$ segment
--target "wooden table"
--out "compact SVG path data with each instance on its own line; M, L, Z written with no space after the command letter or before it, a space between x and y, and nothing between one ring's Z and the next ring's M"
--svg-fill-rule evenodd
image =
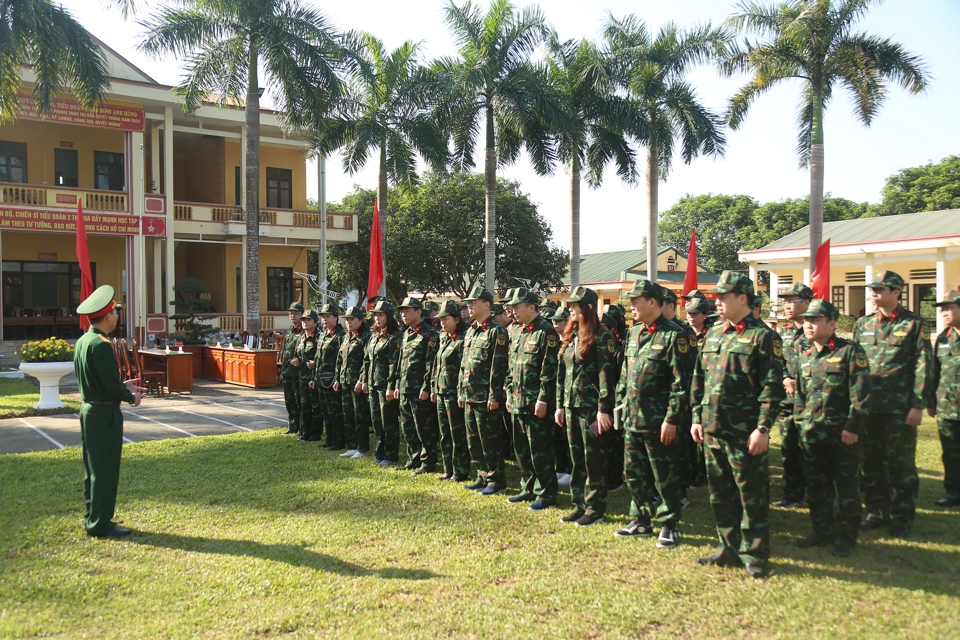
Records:
M56 329L56 316L4 316L3 321L4 331L17 327L23 327L26 336L26 329L30 326L33 330L33 335L36 339L40 337L39 332L42 327L49 327L50 332L47 337L55 335ZM10 335L5 335L3 339L12 339Z
M165 350L153 349L139 350L141 361L141 369L165 371L168 391L173 392L193 392L193 370L191 354L186 352L181 353L172 349L168 354Z
M202 373L204 378L255 388L272 387L278 385L278 368L277 364L278 354L277 350L230 348L204 346L203 351Z

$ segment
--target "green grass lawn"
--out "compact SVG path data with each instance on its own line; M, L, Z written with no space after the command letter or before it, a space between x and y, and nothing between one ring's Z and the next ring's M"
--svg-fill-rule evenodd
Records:
M38 410L33 408L39 400L40 391L38 386L23 379L7 378L0 378L0 419L18 417L25 417L41 415L49 415L78 412L80 407L79 401L60 396L66 408Z
M694 560L713 551L715 532L704 489L695 490L681 526L682 546L671 551L656 550L653 540L615 540L612 531L626 523L626 492L614 494L606 523L584 528L560 524L561 509L535 513L497 497L486 498L430 476L413 477L362 461L345 460L274 430L215 437L164 440L125 446L117 516L137 531L123 540L96 540L82 534L81 462L78 448L0 457L0 637L364 637L511 638L658 637L957 637L960 624L960 513L931 506L942 494L939 441L932 420L923 422L918 458L921 477L920 510L910 539L891 539L881 532L867 533L852 558L835 559L827 549L797 550L788 545L789 538L807 534L809 525L805 510L773 512L773 575L765 581L749 580L741 570L700 567ZM778 476L771 495L780 497Z

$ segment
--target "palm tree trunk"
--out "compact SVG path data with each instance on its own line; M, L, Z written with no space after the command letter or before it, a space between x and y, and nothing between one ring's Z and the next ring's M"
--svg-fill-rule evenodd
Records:
M383 261L383 269L384 277L379 289L377 295L382 296L386 296L387 291L386 284L387 277L386 262L386 246L388 203L388 190L387 171L386 148L386 140L381 140L380 151L380 157L378 179L378 189L377 194L379 209L379 218L381 238L381 253Z
M822 96L821 92L815 90L813 100L813 115L810 160L810 218L809 222L810 244L810 274L814 270L816 262L816 254L822 242L824 179L823 113Z
M576 149L574 149L571 162L570 201L571 205L571 235L570 258L570 291L572 292L580 283L580 190L581 186L579 157Z
M260 301L259 290L260 278L259 255L259 228L260 122L258 72L257 68L258 50L256 43L251 43L249 54L248 87L245 107L246 139L246 204L245 209L246 233L245 271L246 275L246 284L245 293L246 307L245 330L251 333L258 333L260 329Z
M485 159L486 203L485 278L485 288L495 294L496 237L497 229L496 206L496 155L493 105L489 103L486 108L486 150Z
M647 182L648 208L647 233L647 277L652 282L657 282L658 234L658 198L659 176L659 160L656 139L650 141L648 149L647 170L646 178Z

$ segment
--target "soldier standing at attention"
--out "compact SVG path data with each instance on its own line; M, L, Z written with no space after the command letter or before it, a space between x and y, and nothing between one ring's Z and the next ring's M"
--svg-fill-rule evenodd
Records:
M904 286L902 278L893 271L880 271L875 282L867 285L877 311L856 321L853 338L865 351L870 365L871 387L870 418L862 435L864 454L862 483L866 516L860 527L865 531L875 529L889 523L891 536L902 537L908 536L914 519L919 482L915 463L918 426L927 400L928 367L932 357L929 331L920 316L900 305L900 296ZM891 488L896 495L891 499Z
M120 407L121 402L128 402L135 407L143 400L142 390L134 385L134 381L121 381L112 343L106 335L115 330L119 317L112 287L106 284L96 290L76 308L79 314L87 316L92 326L75 344L74 359L75 374L83 402L79 412L84 476L85 528L87 535L100 538L125 536L132 532L129 528L121 527L112 521L115 510L123 441L123 417Z
M370 406L367 396L363 391L360 381L366 344L370 337L370 332L366 327L364 322L366 314L362 308L354 306L348 308L345 313L347 328L346 334L342 338L337 364L337 378L333 388L341 394L346 452L340 456L359 459L367 456L369 450Z
M283 350L281 361L281 377L284 394L284 400L288 415L288 434L294 434L298 432L300 424L299 388L297 366L291 363L296 360L296 352L302 332L301 318L304 310L302 304L294 303L289 306L288 315L291 327L284 339Z
M715 517L720 545L715 555L698 559L700 565L739 566L742 562L749 576L759 578L767 576L769 555L768 460L769 430L776 420L784 394L782 370L782 344L778 335L752 316L751 307L755 295L752 281L740 274L724 270L717 284L717 307L721 322L709 329L695 366L691 387L692 423L691 432L696 443L704 443L711 506Z
M477 467L478 477L475 482L463 486L467 489L480 491L484 495L494 495L506 490L504 459L506 447L503 435L503 424L499 414L505 401L504 386L507 373L507 331L490 316L493 295L478 284L465 299L473 321L464 338L464 349L458 385L458 403L464 408L468 444L472 460Z
M613 428L613 413L615 401L614 366L616 354L616 341L610 333L600 327L597 312L598 296L593 290L581 286L576 288L566 301L569 305L570 319L563 336L557 375L557 408L554 420L561 426L566 426L572 462L571 497L575 509L561 519L564 523L574 522L580 526L588 526L602 521L606 510L607 486L607 456L606 433Z
M435 471L439 449L439 430L435 418L435 408L430 402L432 369L439 343L438 334L428 322L422 319L422 303L418 298L406 297L398 308L406 328L400 344L399 366L392 381L393 399L400 401L400 422L408 451L408 461L400 470L411 470L418 475Z
M296 366L299 376L300 406L300 441L307 442L320 441L323 430L323 421L319 391L313 383L314 371L316 364L318 340L317 325L319 318L315 311L309 309L301 318L303 328L295 359L291 362L291 366Z
M518 330L523 330L516 321L513 306L508 303L512 299L516 289L511 288L506 290L499 303L494 303L491 307L491 316L507 330L508 340L508 361L511 348L517 338ZM506 461L516 459L513 416L503 404L498 411L503 426L504 456ZM504 393L506 398L506 387Z
M624 468L627 487L631 495L630 514L635 520L614 534L619 537L647 537L653 535L652 518L662 527L656 545L660 548L674 548L679 542L677 527L680 518L684 468L682 457L684 452L678 439L678 426L688 410L689 394L688 337L678 323L668 321L662 313L663 287L648 280L637 280L628 295L635 323L628 336L626 352L616 396L624 403L625 451ZM655 496L660 498L655 516L651 506ZM654 479L653 485L648 482L651 475Z
M423 303L424 320L439 333L441 330L441 324L437 317L440 310L440 306L437 302L430 300L432 301L424 301Z
M565 427L558 424L554 430L554 436L556 456L556 465L558 480L558 485L562 487L569 486L572 478L572 462L570 452L570 446ZM570 315L569 308L564 307L553 310L549 318L561 341ZM559 353L558 355L558 366L559 364Z
M699 291L695 290L683 297L689 300L686 305L687 322L692 330L692 335L688 334L688 338L693 365L705 340L707 331L714 323L715 316L707 299ZM691 437L685 439L691 475L690 486L697 487L703 486L706 482L706 466L702 444L697 444ZM685 430L689 433L689 429L684 425Z
M553 412L555 408L557 353L559 346L558 335L551 323L540 316L538 307L539 297L526 288L513 289L513 298L507 301L513 308L517 329L510 344L509 371L506 382L507 390L507 408L513 417L515 452L521 475L521 492L507 500L512 503L531 501L530 510L539 511L555 505L558 485L555 468L555 460Z
M464 410L457 401L457 388L462 360L465 334L468 326L461 318L459 306L455 301L447 300L437 317L443 328L434 365L431 399L436 405L440 434L440 450L443 458L444 472L439 479L460 482L467 480L469 476L470 457L464 419Z
M329 303L322 306L319 315L324 327L318 336L314 386L317 390L320 401L321 413L326 430L326 438L322 448L337 451L345 449L345 442L342 401L340 392L334 389L337 375L337 363L341 342L345 333L339 322L340 308Z
M372 334L365 349L363 370L361 375L364 392L368 394L371 419L378 442L374 461L381 466L393 466L399 460L399 414L398 403L392 402L389 395L389 382L392 374L399 366L399 345L402 338L397 321L394 316L394 307L388 300L380 299L372 309L373 321Z
M605 329L613 335L617 346L614 365L614 387L618 384L623 363L627 330L625 315L625 310L620 303L605 305L604 311L601 316L601 323ZM624 474L624 432L620 429L613 429L605 435L608 448L608 458L607 485L609 493L618 492L625 487Z
M931 417L936 415L942 451L942 460L944 468L944 485L946 496L936 501L936 505L942 507L960 506L960 292L953 290L948 292L938 304L945 328L937 338L931 365L933 370L930 386L932 393L928 402L928 413Z
M800 549L833 544L833 555L843 558L852 554L858 535L861 509L859 483L862 449L858 439L866 419L865 409L870 395L870 378L866 355L860 346L834 335L839 313L833 304L816 298L802 314L804 330L809 346L800 351L796 365L795 415L803 447L803 458L813 531L809 537L790 541ZM838 503L837 515L832 514L834 494Z

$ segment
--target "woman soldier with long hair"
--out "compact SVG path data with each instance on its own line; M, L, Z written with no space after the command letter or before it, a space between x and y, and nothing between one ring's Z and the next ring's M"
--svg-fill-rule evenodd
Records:
M465 426L464 408L459 406L457 398L457 389L464 346L463 338L468 328L460 313L460 307L457 302L450 300L445 302L437 317L442 329L439 345L434 365L431 399L436 405L440 431L440 446L443 462L443 473L439 479L460 482L468 479L470 463L470 459Z
M401 336L398 323L394 316L394 306L388 301L380 298L373 308L374 323L371 329L371 336L366 345L361 381L364 392L368 393L372 423L379 442L375 454L375 462L382 466L393 466L399 458L399 407L397 403L388 401L386 397L390 370L397 367L400 353L399 347Z

